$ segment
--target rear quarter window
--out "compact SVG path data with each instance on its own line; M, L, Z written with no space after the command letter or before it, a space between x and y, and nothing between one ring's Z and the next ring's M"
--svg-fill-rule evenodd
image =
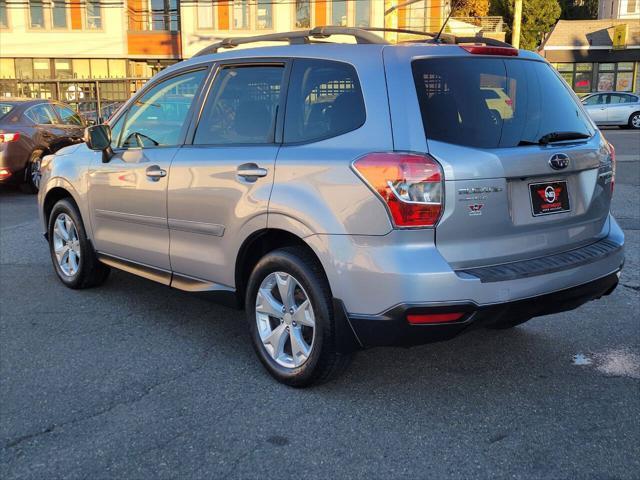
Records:
M428 139L466 146L482 148L511 147L535 143L543 136L552 132L578 132L591 136L593 132L579 105L550 66L542 62L526 60L483 57L451 57L415 60L412 67L420 106L425 134Z
M287 100L286 115L284 130L284 143L296 143L311 142L337 136L357 129L364 124L366 117L365 106L360 84L355 68L343 62L307 59L295 59L293 66Z

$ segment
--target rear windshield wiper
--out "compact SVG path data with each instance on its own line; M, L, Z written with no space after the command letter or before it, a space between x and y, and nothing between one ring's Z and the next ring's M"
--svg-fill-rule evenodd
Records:
M523 140L519 142L518 146L529 145L534 145L538 144L542 145L546 145L550 143L562 141L582 139L586 139L591 138L591 136L582 132L575 132L568 131L564 132L553 132L546 134L541 137L536 141L531 141Z

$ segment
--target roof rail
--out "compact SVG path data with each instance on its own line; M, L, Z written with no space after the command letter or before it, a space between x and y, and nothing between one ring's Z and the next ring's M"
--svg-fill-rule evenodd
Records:
M401 43L414 43L419 42L430 43L459 44L471 43L484 44L488 46L512 47L512 45L502 41L484 36L462 37L447 33L441 33L439 39L437 33L413 30L394 28L367 27L363 30L374 32L382 32L401 33L408 34L431 37L430 39L422 40L407 40Z
M196 53L193 57L216 53L222 48L229 49L244 44L263 42L276 42L280 41L292 44L305 44L312 43L314 39L326 39L333 35L342 35L353 36L358 44L387 44L389 43L379 36L363 29L332 26L324 26L322 27L316 27L312 29L261 35L248 37L233 37L224 39L208 46Z

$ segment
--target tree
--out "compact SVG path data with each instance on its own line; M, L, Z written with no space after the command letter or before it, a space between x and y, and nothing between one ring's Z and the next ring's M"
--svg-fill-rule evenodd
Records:
M520 48L529 49L533 50L538 46L544 34L550 31L552 27L560 17L561 13L561 8L557 0L523 0L523 5L521 31ZM507 26L507 37L509 38L511 34L511 26L513 22L514 0L492 0L490 8L490 14L495 15L502 16Z
M598 13L598 0L559 0L560 5L562 10L561 17L563 19L597 19Z
M453 6L453 16L462 17L482 17L487 15L489 10L489 0L453 0L452 4Z

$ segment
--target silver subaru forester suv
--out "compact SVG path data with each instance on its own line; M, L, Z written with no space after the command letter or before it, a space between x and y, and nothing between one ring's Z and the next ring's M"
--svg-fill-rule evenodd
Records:
M209 292L246 310L251 339L261 363L278 380L295 387L325 380L343 367L354 350L373 346L418 344L447 339L473 327L510 328L537 316L568 310L614 291L623 262L623 233L609 211L615 172L614 153L563 80L541 56L487 40L446 38L391 46L370 31L324 28L245 39L227 39L158 74L105 124L87 128L86 143L65 148L43 160L39 208L55 271L65 286L80 289L100 285L112 266L185 291ZM289 41L288 45L232 50L237 45L259 40ZM335 44L326 40L333 34L354 35L357 44Z

